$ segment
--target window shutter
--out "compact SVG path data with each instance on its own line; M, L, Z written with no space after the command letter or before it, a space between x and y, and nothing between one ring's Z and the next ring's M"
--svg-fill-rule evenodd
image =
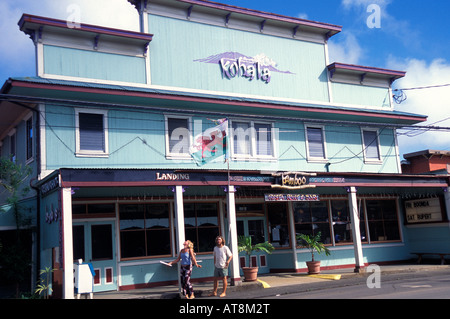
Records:
M308 127L307 129L307 133L309 152L309 157L318 158L325 158L324 148L324 144L322 130L321 128L316 128Z
M105 138L104 131L103 114L79 113L79 123L80 145L80 150L101 151L105 152Z
M168 118L167 122L169 142L169 152L176 154L189 154L189 136L188 119L180 118Z

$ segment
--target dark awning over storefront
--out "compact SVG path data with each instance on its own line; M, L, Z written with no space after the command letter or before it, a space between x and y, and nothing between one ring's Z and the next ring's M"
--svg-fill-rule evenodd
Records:
M145 169L81 169L63 168L59 170L62 187L100 187L129 186L161 186L170 185L225 186L229 183L233 185L246 186L270 186L277 188L294 189L324 187L384 187L407 188L418 188L431 187L445 188L449 186L448 176L440 175L418 175L351 173L320 173L280 172L240 171L189 170ZM295 184L295 180L301 181Z

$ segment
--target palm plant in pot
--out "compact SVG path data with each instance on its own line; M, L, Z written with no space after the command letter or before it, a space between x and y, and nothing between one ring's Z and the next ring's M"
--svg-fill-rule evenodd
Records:
M271 254L274 249L273 245L268 242L259 243L252 245L252 236L240 236L238 239L238 252L245 252L249 259L253 251L254 252L263 252L269 254ZM244 281L256 281L257 277L258 267L242 267L244 274Z
M319 254L324 253L328 256L330 255L330 251L320 240L321 236L321 232L318 232L315 236L311 235L300 234L296 236L297 241L299 245L306 248L310 250L312 256L312 260L306 262L308 269L308 274L320 274L320 261L316 261L314 257L314 252L317 252Z

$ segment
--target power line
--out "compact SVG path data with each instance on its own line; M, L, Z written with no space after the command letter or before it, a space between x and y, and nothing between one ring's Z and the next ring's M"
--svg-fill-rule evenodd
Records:
M441 85L423 86L410 88L396 89L392 91L396 93L393 96L393 100L398 104L400 104L407 100L407 95L404 91L418 90L429 89L446 87L450 86L450 84L443 84Z
M396 91L400 91L415 90L420 90L424 89L437 88L450 86L450 84L443 84L441 85L425 86L419 87L407 88L399 89L395 89L394 92Z

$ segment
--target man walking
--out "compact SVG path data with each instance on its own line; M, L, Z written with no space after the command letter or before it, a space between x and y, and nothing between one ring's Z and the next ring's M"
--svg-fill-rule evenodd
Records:
M227 286L228 266L232 259L232 254L229 248L225 244L224 238L221 236L217 236L215 241L216 245L214 248L214 263L215 267L214 272L214 288L213 292L210 296L217 296L218 282L221 277L223 281L223 291L220 297L225 297L226 295Z

